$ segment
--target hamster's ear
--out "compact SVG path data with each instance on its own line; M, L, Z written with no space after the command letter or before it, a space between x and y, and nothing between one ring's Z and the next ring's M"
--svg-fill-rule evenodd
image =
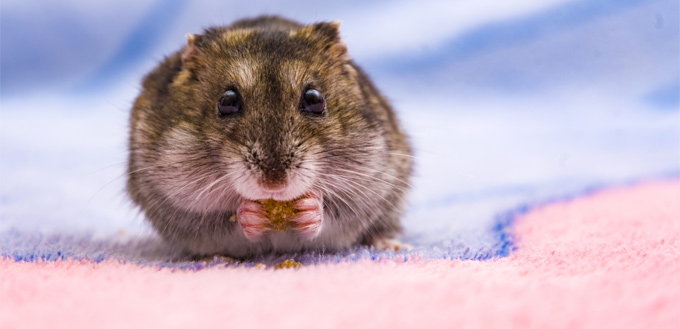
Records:
M330 50L332 54L338 57L347 57L347 46L341 38L340 35L340 29L341 21L339 20L329 22L324 22L302 27L300 30L293 32L293 37L298 37L309 38L321 42L324 50Z
M203 36L195 34L190 33L186 34L187 44L182 53L182 59L183 67L188 70L194 73L198 66L197 59L198 54L200 51L198 48L202 41Z
M199 49L202 43L204 36L195 34L188 33L186 34L187 44L181 52L182 70L175 78L173 82L174 85L183 85L191 82L197 80L197 74L201 65L199 55L201 51Z
M342 22L340 20L336 20L331 22L323 22L312 25L313 31L318 34L324 36L330 40L337 42L342 42L340 36L340 27Z

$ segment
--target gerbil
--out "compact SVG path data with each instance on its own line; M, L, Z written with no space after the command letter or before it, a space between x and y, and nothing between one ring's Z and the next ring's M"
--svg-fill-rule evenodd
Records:
M400 243L395 238L401 228L399 219L405 206L412 164L409 143L390 106L359 67L351 60L339 35L339 23L322 23L306 26L278 17L269 16L239 21L230 26L208 28L201 35L188 34L186 46L165 60L144 78L142 92L135 101L130 120L128 192L162 237L196 255L218 254L235 257L248 257L272 252L277 253L317 250L333 251L361 244L372 245L379 249L400 248ZM297 215L292 231L276 232L267 229L259 200L296 200Z

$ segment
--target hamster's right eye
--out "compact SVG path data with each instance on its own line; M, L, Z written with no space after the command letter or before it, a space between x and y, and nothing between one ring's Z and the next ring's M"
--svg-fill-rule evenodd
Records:
M301 102L300 106L302 111L315 115L322 115L324 111L325 107L325 99L323 95L318 90L314 89L308 89L303 93Z
M241 107L241 97L235 91L230 89L224 92L221 97L217 105L218 110L221 116L225 116L230 114L234 114L240 111Z

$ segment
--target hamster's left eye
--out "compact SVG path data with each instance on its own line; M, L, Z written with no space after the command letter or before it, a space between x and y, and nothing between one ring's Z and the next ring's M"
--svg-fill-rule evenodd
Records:
M240 111L241 107L241 97L235 91L230 89L224 92L221 97L217 105L219 113L223 116L236 113Z
M325 99L323 95L319 91L315 89L308 89L303 93L301 102L300 107L302 111L317 115L321 115L325 108Z

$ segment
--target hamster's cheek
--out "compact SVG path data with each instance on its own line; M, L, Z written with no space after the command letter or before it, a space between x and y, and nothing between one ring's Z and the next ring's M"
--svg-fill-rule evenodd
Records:
M238 195L234 192L231 183L232 175L211 156L208 147L202 143L186 127L180 126L171 129L165 134L158 155L158 168L155 173L156 188L170 201L175 205L187 210L202 213L208 211L225 211L234 210L237 206Z

